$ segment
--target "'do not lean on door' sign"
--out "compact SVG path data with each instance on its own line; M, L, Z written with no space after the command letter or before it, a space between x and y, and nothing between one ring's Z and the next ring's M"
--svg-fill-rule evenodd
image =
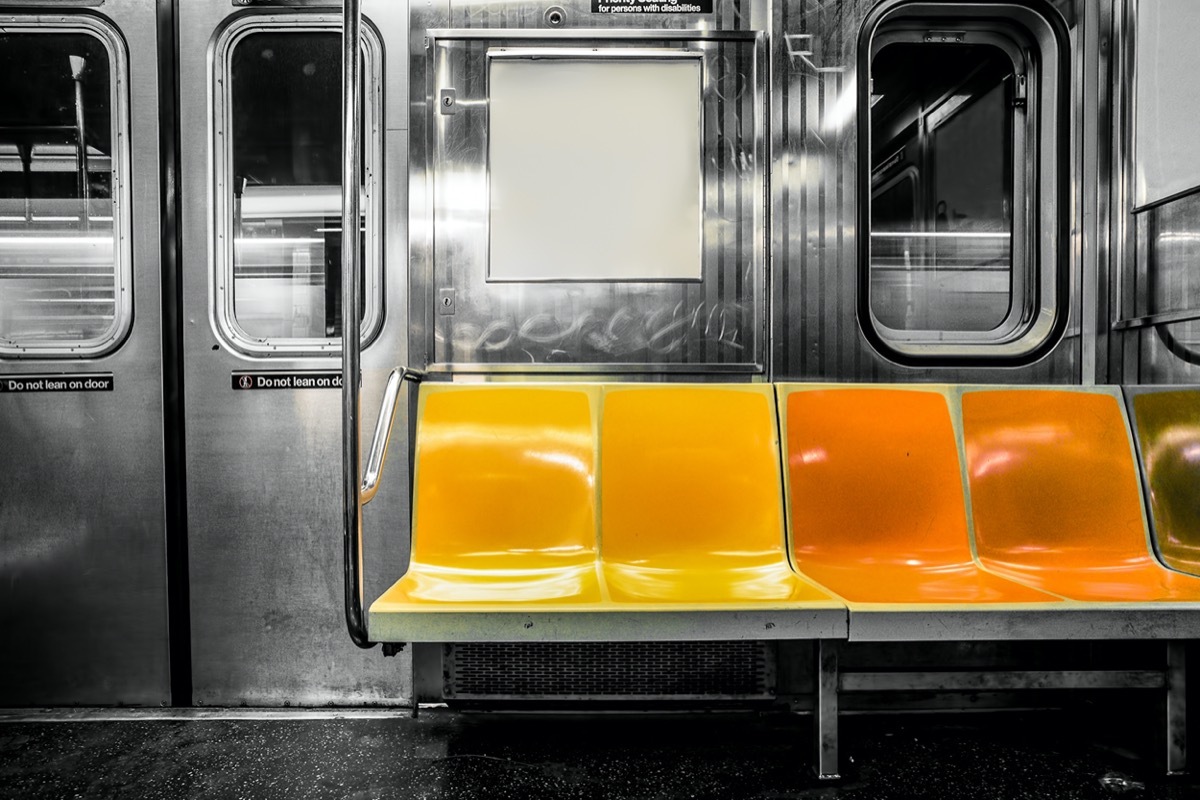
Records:
M259 372L233 372L231 376L231 388L236 391L258 390L317 389L342 389L342 376L340 372L315 372L311 371L299 372L261 371Z
M714 12L714 0L592 0L592 13L604 14L681 13L707 14Z
M110 392L114 391L114 376L110 373L90 374L17 375L0 376L0 393L61 393Z

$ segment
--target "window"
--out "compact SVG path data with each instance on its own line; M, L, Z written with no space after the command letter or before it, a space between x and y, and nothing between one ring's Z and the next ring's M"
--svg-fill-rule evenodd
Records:
M0 146L0 357L95 357L116 349L132 322L131 261L129 251L129 197L124 52L114 32L95 19L57 16L54 20L31 17L4 20L0 30Z
M341 40L335 20L308 16L266 18L255 16L226 31L219 45L216 140L217 166L216 314L218 327L232 346L251 355L301 355L340 352L341 322L341 242L342 95ZM381 323L380 195L375 179L381 146L377 123L379 82L372 68L378 63L379 41L364 27L364 181L362 189L363 222L359 234L364 253L361 302L363 342L368 342Z
M1029 11L1014 9L1012 19L973 17L961 6L923 4L898 7L870 27L864 140L866 226L862 315L877 346L895 359L1035 358L1066 322L1060 307L1066 260L1057 241L1062 230L1058 212L1057 129L1056 36L1044 18Z

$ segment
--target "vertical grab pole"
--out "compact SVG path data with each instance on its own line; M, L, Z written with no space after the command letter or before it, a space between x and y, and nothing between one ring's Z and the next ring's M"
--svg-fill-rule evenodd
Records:
M363 582L361 529L362 521L360 416L360 285L361 263L360 238L361 130L360 60L361 14L360 0L343 0L343 110L342 220L341 274L342 296L342 405L345 611L347 625L351 638L358 647L368 648L374 645L369 639L363 611Z

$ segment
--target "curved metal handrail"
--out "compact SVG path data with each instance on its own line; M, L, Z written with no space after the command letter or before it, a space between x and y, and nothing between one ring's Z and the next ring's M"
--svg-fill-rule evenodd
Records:
M404 381L418 382L424 378L424 373L416 369L400 366L394 368L389 375L375 428L366 468L363 474L360 492L362 506L372 501L378 490L380 480L385 464L397 407L399 393Z
M351 639L361 648L372 648L363 612L363 593L361 539L362 504L360 469L360 438L359 425L361 344L359 334L359 293L361 254L359 245L361 162L359 151L361 95L359 90L360 74L361 0L343 0L343 124L341 276L342 282L342 379L343 513L345 616Z
M342 240L341 263L342 291L342 397L344 593L345 617L351 639L361 648L372 648L364 614L362 554L362 507L373 499L378 489L396 414L400 390L405 380L417 382L425 376L421 371L400 366L393 369L389 376L375 429L365 474L361 470L360 405L361 401L360 281L362 257L357 232L360 228L362 163L359 149L362 99L360 89L361 15L360 0L343 0L343 82L344 146L342 170Z

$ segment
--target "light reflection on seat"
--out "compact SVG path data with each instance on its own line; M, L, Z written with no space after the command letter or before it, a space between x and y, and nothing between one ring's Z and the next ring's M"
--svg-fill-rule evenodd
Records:
M1059 599L984 571L974 561L970 549L959 457L946 394L939 390L843 386L781 385L779 389L785 429L793 558L798 570L854 604L943 604L954 605L1058 603Z
M968 390L962 397L964 437L978 554L983 564L1001 573L1072 600L1091 602L1191 601L1200 599L1200 579L1164 568L1151 554L1139 488L1139 478L1119 398L1109 390L1092 391L1033 389L1029 390Z
M421 392L416 459L412 561L408 573L377 602L372 610L387 611L414 605L562 605L570 607L600 603L602 596L597 572L595 483L596 461L596 420L600 391L592 386L562 387L427 385Z
M702 605L751 605L833 601L828 595L793 573L787 559L774 398L771 387L762 385L711 386L635 387L606 387L601 432L602 563L605 582L614 602Z

